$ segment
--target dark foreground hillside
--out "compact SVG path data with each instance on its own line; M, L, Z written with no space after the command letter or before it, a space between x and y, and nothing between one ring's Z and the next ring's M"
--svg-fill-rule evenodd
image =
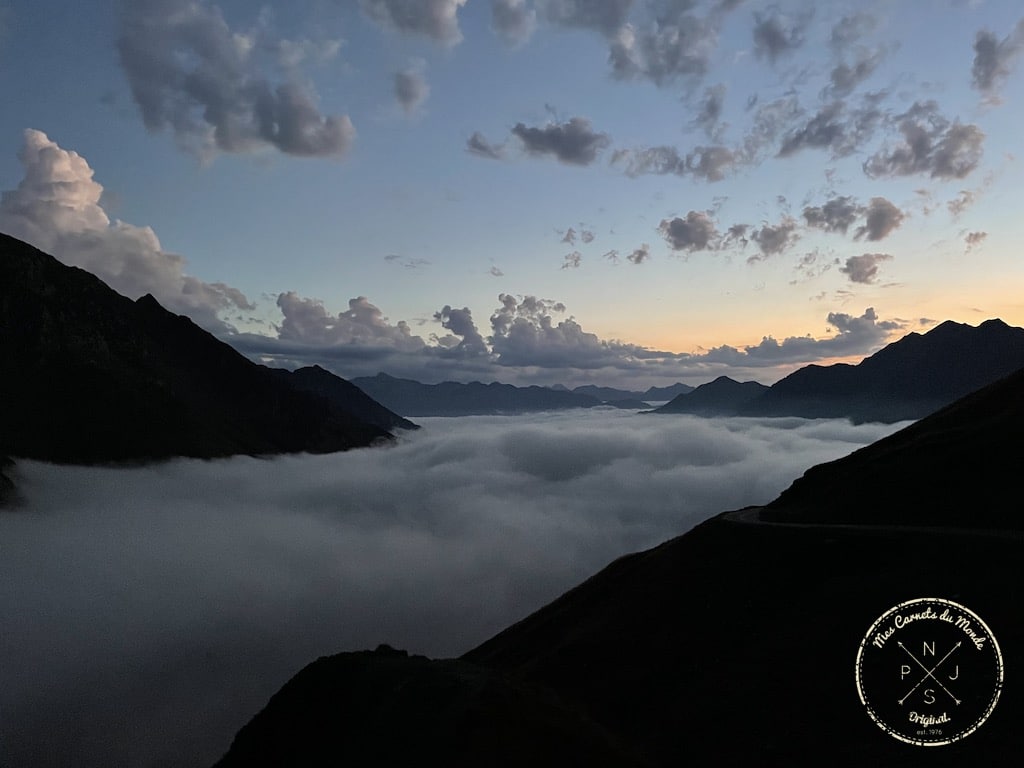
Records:
M404 421L377 405L365 418L339 401L310 390L325 384L304 379L293 385L285 375L255 364L184 317L168 312L150 295L133 301L117 293L87 271L70 267L14 238L0 234L0 455L60 462L86 463L153 460L177 456L202 457L306 451L327 452L367 445L391 437L385 427Z
M619 559L592 578L459 659L462 679L493 674L550 696L575 717L560 718L559 727L577 727L568 743L580 745L579 757L562 759L560 765L589 765L594 723L617 749L604 753L613 764L748 766L1011 766L1019 763L1019 724L1024 716L1024 694L1017 675L1024 666L1024 580L1019 564L1024 553L1024 534L1019 530L979 530L976 515L1013 522L995 509L1020 510L1019 474L985 474L986 490L956 516L945 510L936 525L894 525L934 479L926 471L892 472L893 484L871 491L873 525L831 523L829 512L849 482L824 483L839 462L811 472L822 490L812 523L765 522L757 508L725 513L656 548ZM505 742L495 736L490 754L480 759L481 743L515 722L520 748L543 754L552 730L529 716L535 704L526 696L493 707L472 688L444 681L407 661L400 686L356 655L344 654L317 662L299 674L239 736L222 765L270 766L286 751L292 765L335 765L343 754L366 755L383 733L392 735L395 764L460 765L502 763ZM962 603L983 618L1001 646L1006 678L995 710L978 730L950 745L923 747L897 741L872 722L857 693L854 671L859 645L877 618L901 602L932 596ZM971 453L983 442L1007 448L1020 463L1019 426L1024 406L1024 378L1018 374L888 439L884 461L894 468L960 459L966 468L959 478L971 488ZM316 691L329 672L340 701L360 700L365 714L358 716ZM454 695L475 718L436 717L437 701ZM859 484L870 487L877 479L870 470L855 476ZM283 724L315 720L317 727L285 728ZM915 510L914 518L928 523L927 509ZM431 739L416 736L429 721ZM344 764L372 765L369 759Z

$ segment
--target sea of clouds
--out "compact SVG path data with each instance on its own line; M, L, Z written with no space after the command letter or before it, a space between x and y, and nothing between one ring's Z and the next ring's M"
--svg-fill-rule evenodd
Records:
M16 476L26 504L0 514L0 766L208 766L226 750L233 735L288 678L318 656L386 644L435 657L458 655L550 601L621 555L658 544L721 511L769 501L813 464L839 457L894 431L899 425L854 425L840 420L726 419L647 415L601 409L529 416L418 420L424 429L403 435L395 446L322 456L175 461L133 469L63 467L20 461Z

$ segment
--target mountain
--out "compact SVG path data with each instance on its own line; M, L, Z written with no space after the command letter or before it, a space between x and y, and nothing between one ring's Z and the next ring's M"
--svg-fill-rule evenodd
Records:
M79 463L142 461L180 456L201 457L307 451L332 452L391 438L387 431L317 395L293 387L282 375L252 362L184 317L171 314L149 295L134 301L118 294L89 272L69 266L11 237L0 235L0 454L49 461Z
M603 387L592 385L584 385L575 387L572 391L578 394L588 395L606 403L614 401L639 401L643 399L644 393L637 391L625 390L608 387Z
M653 386L644 392L641 399L655 401L669 401L681 394L693 391L694 387L680 382L678 382L667 387L657 387Z
M742 408L768 391L768 387L757 382L751 381L741 383L725 376L721 376L713 381L699 386L691 392L678 395L670 402L652 411L652 413L685 413L706 416L732 416L740 412Z
M491 673L544 692L577 716L576 743L584 742L596 724L622 752L608 754L613 764L759 766L825 764L837 768L883 765L919 766L1016 766L1024 688L1006 683L990 718L962 740L928 749L898 741L876 725L860 700L853 676L859 648L877 618L905 601L932 596L956 601L981 615L998 640L1006 673L1024 668L1024 597L1018 568L1024 549L1019 468L1024 462L1020 439L1024 408L1024 370L844 460L815 468L767 507L726 512L653 549L620 558L583 583L458 659L465 681ZM366 732L362 721L350 724L345 706L320 697L315 715L324 726L318 738L291 735L287 726L314 716L300 700L288 707L277 697L232 747L229 759L245 733L247 766L277 765L271 756L315 742L322 764L332 764L340 749L370 749L387 733L415 732L426 721L436 728L415 757L418 764L463 764L456 740L485 739L527 716L531 701L494 696L494 708L476 693L453 691L464 709L445 699L445 710L474 711L480 718L470 723L433 718L438 696L429 677L407 662L402 684L349 656L345 672L321 680L332 691L396 691L382 698L402 713L370 699L383 715ZM984 683L977 667L959 665L941 678L958 693ZM914 684L900 678L911 665L894 644L890 676L894 702ZM931 511L936 496L960 483L965 489L951 505ZM541 747L544 733L523 727L518 748ZM841 504L848 493L862 493L863 516L852 516ZM995 447L979 461L973 453L984 445ZM500 758L504 742L495 737L493 754ZM954 645L952 635L942 635L944 652ZM908 521L906 505L921 502ZM999 463L989 471L983 464L994 457ZM942 715L958 717L951 703ZM972 695L991 696L991 686Z
M371 397L390 409L405 416L450 416L522 413L573 408L589 408L602 405L602 400L589 395L536 386L520 387L495 382L487 385L477 382L466 384L451 382L430 385L407 379L401 379L380 373L372 377L354 378L352 382Z
M334 406L343 411L357 415L364 421L388 432L394 429L414 430L420 427L391 411L367 395L354 384L314 364L292 371L280 369L272 369L274 374L295 388L325 398Z
M974 326L947 321L925 334L911 333L855 365L806 366L785 377L743 409L743 415L821 418L849 417L856 422L869 421L889 422L920 418L975 390L1001 378L1024 366L1024 329L1009 326L1001 320L993 319Z

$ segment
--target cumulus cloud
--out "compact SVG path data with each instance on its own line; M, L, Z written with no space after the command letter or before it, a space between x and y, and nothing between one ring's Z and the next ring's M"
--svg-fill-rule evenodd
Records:
M430 87L425 75L425 61L419 59L411 62L410 66L394 75L394 96L406 114L413 114L428 99L430 92Z
M754 13L755 24L752 32L755 54L774 63L780 58L791 53L801 47L805 40L805 30L811 19L810 13L792 17L781 14L776 8L765 14Z
M4 663L0 667L0 709L4 714L4 760L12 765L211 766L226 751L235 733L288 678L317 657L384 643L437 657L457 656L550 601L623 554L656 545L720 511L768 502L813 464L835 459L896 430L894 426L821 420L711 420L684 416L663 418L599 411L514 418L430 419L392 448L262 460L245 457L210 462L183 460L134 469L79 468L19 462L27 513L0 516L5 613L21 618L4 625Z
M474 322L469 308L455 309L446 304L442 309L435 314L434 319L440 322L442 326L458 339L457 345L447 347L458 353L472 356L489 354L489 349L484 339L480 334Z
M894 118L903 141L890 142L865 161L863 165L864 172L870 177L899 176L926 174L933 178L945 179L964 178L977 167L981 159L985 135L976 125L950 121L942 115L934 101L915 103L908 111Z
M270 148L295 156L337 156L346 153L356 136L350 117L320 114L315 90L295 72L286 70L277 84L260 71L260 42L257 33L246 34L230 29L219 9L200 0L141 0L120 3L117 45L120 62L148 131L171 130L181 145L207 159L216 151L238 153ZM272 46L281 51L280 40Z
M762 258L772 256L783 252L792 246L799 238L798 224L792 217L786 216L777 225L764 224L759 228L752 231L750 237L758 246L762 256L752 256L748 261L756 261Z
M588 165L596 160L599 153L611 144L607 134L594 131L589 120L581 117L574 117L564 123L549 123L542 127L529 127L522 123L517 123L512 130L512 134L518 138L527 153L533 155L550 155L564 163L574 165Z
M19 238L54 256L66 264L83 268L99 277L116 291L133 299L150 293L171 311L189 316L208 330L227 331L230 327L217 316L226 310L255 308L240 291L222 283L207 283L185 273L186 259L163 250L155 232L149 227L140 227L110 218L100 203L104 187L93 179L94 172L84 157L62 148L39 130L25 130L23 144L18 156L24 168L24 176L16 189L3 192L0 198L0 230Z
M579 251L574 251L565 255L561 269L565 270L568 269L575 269L581 267L582 255Z
M900 225L906 216L900 209L887 199L880 197L873 197L864 211L865 219L865 224L856 230L855 239L865 238L870 241L877 241L883 239Z
M994 95L1009 75L1013 62L1024 49L1024 19L1020 19L1012 33L1001 40L993 33L987 30L982 30L977 33L973 48L975 52L972 68L972 83L975 88L988 95Z
M408 352L420 350L426 345L422 338L413 335L407 322L403 320L394 325L389 322L380 309L363 296L349 299L348 310L332 315L319 300L302 297L294 292L284 292L277 297L277 305L284 318L277 330L280 340L318 346L356 346L391 349Z
M457 15L460 8L465 5L466 0L360 0L360 5L367 16L382 26L403 33L409 33L424 36L444 45L451 46L459 43L463 38L459 25Z
M685 218L676 217L672 219L663 220L660 224L659 231L673 250L693 252L701 250L714 249L719 234L712 219L706 212L690 211Z
M837 232L846 234L849 228L863 213L865 209L849 196L839 196L829 200L821 206L806 206L803 210L803 216L808 226L821 229L827 232Z
M846 101L836 101L824 106L804 122L799 123L794 119L789 124L778 153L778 157L787 157L804 149L817 149L828 150L835 159L845 157L861 149L873 136L884 116L877 104L878 95L869 94L862 100L861 104L852 108ZM786 122L779 125L786 126Z
M497 145L490 142L479 132L474 132L471 137L467 140L466 148L469 153L488 159L502 159L504 156L504 144Z
M865 253L865 254L848 257L844 266L840 267L840 271L848 276L850 282L865 284L871 284L875 282L878 274L880 262L889 260L893 258L890 254L876 253Z
M492 28L509 46L517 46L527 42L532 35L536 26L536 11L527 6L526 0L492 0Z

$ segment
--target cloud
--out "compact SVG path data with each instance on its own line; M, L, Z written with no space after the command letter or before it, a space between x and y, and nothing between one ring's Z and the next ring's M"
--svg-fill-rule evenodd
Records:
M837 232L846 234L850 226L864 213L864 209L851 196L840 196L827 201L823 206L808 206L803 209L803 215L808 226L821 229L827 232Z
M690 211L685 218L676 217L670 220L663 220L659 227L659 231L673 250L691 252L714 249L719 234L713 221L706 212Z
M760 228L752 231L750 237L758 246L761 252L761 256L754 256L747 260L753 262L765 257L776 255L783 252L793 245L799 239L798 224L792 217L786 216L776 225L763 224Z
M638 248L634 249L631 253L626 256L627 260L634 264L641 264L645 262L649 259L650 255L649 245L645 243Z
M866 253L861 255L848 257L844 266L840 267L840 271L848 276L849 280L854 283L869 284L874 283L878 273L880 262L889 260L893 258L890 254L876 253Z
M422 338L413 335L407 322L401 321L392 326L380 309L363 296L348 300L349 309L334 315L328 312L322 303L316 299L304 298L291 291L279 294L276 304L283 314L283 320L278 329L278 336L282 341L318 346L352 346L413 352L422 349L425 344Z
M693 3L684 2L660 7L662 13L647 23L636 26L628 24L617 27L610 42L609 59L613 76L620 79L647 79L660 86L670 84L682 77L698 77L704 75L708 69L710 59L717 46L721 13L703 17L690 13Z
M863 12L858 12L851 15L842 17L832 28L830 36L830 43L833 48L840 53L844 51L850 46L874 31L878 23L877 19L873 15Z
M592 242L595 238L595 234L591 231L586 229L581 229L579 237L584 244L588 244Z
M471 312L469 308L453 309L450 305L446 305L434 315L434 319L440 322L443 328L450 331L454 336L459 338L457 346L448 348L455 352L469 356L488 355L489 349L484 339L480 334L472 318Z
M887 199L880 197L873 197L864 211L865 219L865 224L856 230L855 239L865 238L870 241L877 241L883 239L894 230L899 227L906 215Z
M575 229L570 226L565 232L563 236L560 241L562 243L575 244L577 236Z
M504 273L496 266L492 265L489 270L489 274L494 277L503 277Z
M466 0L360 0L360 4L365 14L371 19L384 27L403 33L409 33L424 36L444 45L451 46L458 44L463 38L459 25L457 15L460 8L465 5Z
M275 84L259 70L261 41L255 32L247 35L230 29L218 8L197 0L139 0L120 4L117 44L120 62L147 129L154 132L170 129L183 147L207 159L217 152L243 153L272 148L286 154L311 157L340 156L349 150L356 133L349 116L324 116L318 111L316 91L295 72L285 70L283 79ZM281 53L281 41L275 41L269 46Z
M574 251L565 255L561 269L565 270L568 269L575 269L581 267L582 255L579 251Z
M792 18L781 14L776 8L766 14L754 13L755 24L753 29L754 53L760 58L767 59L773 64L779 59L793 52L802 46L805 40L805 32L813 14L808 13Z
M982 155L985 135L976 125L950 121L940 113L935 101L916 102L909 110L895 118L903 140L882 148L864 162L863 170L870 178L923 174L942 179L964 178L978 166Z
M225 752L236 732L298 670L321 655L374 647L383 642L436 657L458 656L592 575L615 558L676 536L717 512L770 501L811 465L835 459L896 430L896 426L823 420L720 420L577 411L553 415L418 420L425 426L390 448L272 459L180 460L132 469L86 468L19 462L27 512L0 516L5 613L22 618L5 623L0 709L4 714L4 761L13 765L211 766Z
M1017 58L1024 49L1024 19L1020 19L1012 33L1001 40L993 33L987 30L982 30L977 33L973 48L975 52L972 68L972 86L988 95L994 95L1010 74L1013 60Z
M425 76L425 61L419 59L412 62L409 67L402 71L395 73L394 78L394 96L406 114L414 114L430 95L430 87Z
M726 90L725 84L720 83L716 85L705 88L703 97L698 105L698 113L693 120L692 125L701 129L711 141L720 142L726 126L720 122L723 110Z
M661 175L671 174L681 176L689 175L707 181L721 181L741 161L736 153L724 146L698 146L684 156L676 148L669 146L658 146L649 148L618 150L613 157L613 163L624 163L626 174L632 177L650 174Z
M502 159L504 156L504 144L498 145L493 144L486 139L480 132L474 132L471 137L467 140L466 149L472 154L489 159Z
M15 190L5 191L0 198L0 230L26 241L69 265L83 268L96 275L116 291L135 300L149 292L171 311L188 316L208 330L224 332L231 328L217 316L227 310L255 308L240 291L222 283L207 283L185 273L186 261L181 256L164 252L154 230L110 219L100 202L104 187L93 179L94 172L86 160L75 152L63 149L39 130L24 131L24 142L18 156L24 168L24 176Z
M551 155L563 163L575 165L588 165L596 159L598 154L610 144L610 139L606 134L594 131L591 127L590 121L581 117L574 117L564 123L550 123L542 127L529 127L522 123L517 123L511 131L521 142L527 153L533 155Z
M492 28L503 40L509 46L518 46L527 42L534 32L536 25L536 10L527 7L526 0L492 0Z
M623 26L635 0L537 0L537 5L541 15L549 22L558 25L569 27L592 29L600 32L607 36L611 36Z
M845 157L856 152L871 139L883 115L877 106L878 95L869 94L862 101L861 105L851 110L845 101L837 101L824 106L802 125L789 128L778 152L778 157L787 157L803 149L828 149L834 159Z
M989 233L982 231L974 231L966 234L964 238L965 244L966 244L965 253L969 253L981 244L987 237Z
M873 50L860 50L852 64L841 62L832 69L830 75L830 83L825 92L826 98L844 98L854 91L856 87L869 78L881 63L885 56L885 49L881 48Z

